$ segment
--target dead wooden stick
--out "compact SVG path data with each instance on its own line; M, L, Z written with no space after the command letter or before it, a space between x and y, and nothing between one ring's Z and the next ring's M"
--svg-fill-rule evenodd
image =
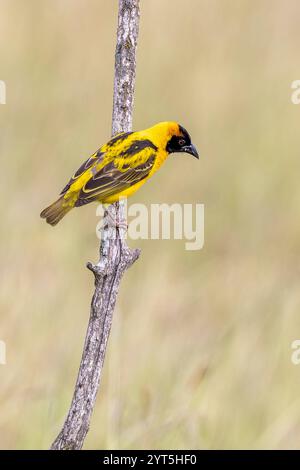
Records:
M126 244L124 236L126 232L126 218L124 205L122 201L114 204L105 212L100 247L100 261L95 265L89 262L87 266L95 275L95 291L92 299L90 317L79 371L71 405L62 429L51 446L53 450L81 449L88 431L99 385L117 296L121 279L124 273L139 256L139 250L131 250ZM132 130L132 118L136 65L136 53L139 25L139 0L119 0L117 40L115 59L114 97L113 102L112 135Z

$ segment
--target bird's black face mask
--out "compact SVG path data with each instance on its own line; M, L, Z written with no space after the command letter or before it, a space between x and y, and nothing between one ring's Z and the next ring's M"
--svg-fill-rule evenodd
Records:
M179 126L180 131L182 135L176 136L178 135L173 135L171 139L169 140L167 144L166 149L168 153L182 152L187 153L192 155L196 158L199 159L199 155L195 146L191 143L191 139L188 133L183 127Z

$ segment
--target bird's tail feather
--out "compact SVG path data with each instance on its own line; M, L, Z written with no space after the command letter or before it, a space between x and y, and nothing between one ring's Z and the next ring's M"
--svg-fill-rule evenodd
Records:
M57 224L72 208L72 206L67 204L66 205L66 201L63 196L46 208L41 212L40 217L46 219L46 222L53 226Z

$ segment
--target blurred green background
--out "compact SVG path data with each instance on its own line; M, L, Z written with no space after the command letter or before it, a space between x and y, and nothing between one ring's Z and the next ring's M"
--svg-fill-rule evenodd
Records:
M300 183L299 135L300 107L291 103L291 82L299 77L300 3L296 0L187 0L142 0L134 122L136 130L163 120L177 120L189 130L201 155L200 161L178 155L168 161L150 183L132 197L132 202L185 202L205 204L205 245L203 251L185 251L183 241L134 241L130 245L142 247L142 257L124 277L117 305L102 383L85 448L211 448L298 448L300 440L300 367L291 363L291 341L300 338ZM83 0L0 0L0 79L7 83L7 104L0 106L1 199L1 229L0 338L7 344L7 365L0 365L0 448L47 449L62 425L72 395L85 335L94 278L84 264L98 259L95 204L72 212L54 229L39 218L40 210L52 201L82 161L110 136L117 1Z

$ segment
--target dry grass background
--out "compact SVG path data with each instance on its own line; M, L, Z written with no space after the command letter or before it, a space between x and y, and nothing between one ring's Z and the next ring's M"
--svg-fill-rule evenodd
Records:
M299 131L300 107L290 103L290 83L299 77L299 2L295 0L200 0L143 0L138 57L135 128L143 128L161 120L178 120L189 129L202 155L200 162L179 155L167 162L162 171L131 200L135 202L204 202L206 210L205 248L198 252L186 252L182 241L153 241L131 242L143 250L141 259L124 278L118 302L100 394L85 448L298 448L300 440L300 367L290 364L291 342L300 336L300 226L299 221L300 187ZM97 259L98 242L95 236L95 205L73 212L54 230L39 219L39 211L52 200L81 161L107 139L110 133L113 70L117 1L89 0L0 0L0 79L7 83L7 104L0 107L1 199L1 229L0 338L7 342L7 366L0 366L0 448L48 448L62 424L71 396L82 349L93 286L91 274L85 269L85 261Z

